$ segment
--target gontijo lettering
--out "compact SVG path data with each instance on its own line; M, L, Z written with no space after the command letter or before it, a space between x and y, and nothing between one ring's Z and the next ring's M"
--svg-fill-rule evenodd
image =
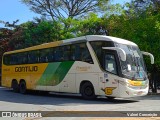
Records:
M15 67L15 72L34 72L38 71L38 66L24 66L20 67Z

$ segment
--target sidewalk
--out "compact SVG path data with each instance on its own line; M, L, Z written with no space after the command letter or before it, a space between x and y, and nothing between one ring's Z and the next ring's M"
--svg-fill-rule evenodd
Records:
M153 93L151 89L150 88L148 95L160 95L160 89L157 89L157 93Z

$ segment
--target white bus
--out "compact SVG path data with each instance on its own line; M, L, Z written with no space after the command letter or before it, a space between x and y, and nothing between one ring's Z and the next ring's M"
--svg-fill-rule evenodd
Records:
M153 55L147 52L141 52L136 44L130 41L114 37L109 36L95 35L89 35L85 36L71 39L48 43L27 48L24 49L7 52L3 55L2 70L2 86L14 88L12 89L16 92L24 93L28 90L34 90L51 91L58 92L75 93L79 93L86 99L92 99L98 96L106 96L109 98L122 97L120 98L133 97L147 95L149 87L149 82L142 54L150 56L152 65L154 63L154 59Z

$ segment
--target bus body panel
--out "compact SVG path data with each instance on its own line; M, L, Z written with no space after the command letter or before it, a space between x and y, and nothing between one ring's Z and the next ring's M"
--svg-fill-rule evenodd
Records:
M68 73L64 79L62 81L59 86L60 86L60 87L59 91L62 92L75 93L76 93L76 77L75 73Z
M80 74L76 74L76 85L77 91L81 92L80 91L80 86L81 82L86 81L87 82L91 82L92 86L93 84L95 95L99 95L100 93L99 89L100 91L99 86L99 77L97 73L82 73Z
M119 86L117 81L116 83L116 79L118 79L119 78L115 75L110 73L104 73L105 85L104 91L107 96L115 96L113 97L119 96L119 90L120 92Z
M121 39L107 36L91 35L93 36L88 36L71 39L67 40L49 43L36 46L20 50L10 51L12 52L7 52L3 55L18 53L16 52L24 52L29 51L49 48L57 46L59 47L65 45L72 45L72 43L79 43L83 42L83 44L86 40L87 49L88 49L92 59L92 62L80 61L73 60L71 61L52 62L40 63L27 64L13 65L5 65L3 59L2 66L2 86L8 87L12 87L11 84L12 84L12 80L17 80L19 85L21 80L25 80L27 89L34 90L52 91L57 92L80 93L80 86L83 81L86 81L91 82L94 88L95 95L99 95L115 97L132 97L146 95L148 92L148 82L147 84L148 79L144 84L144 81L140 82L141 81L132 81L128 79L119 76L101 68L101 66L99 62L95 52L89 42L90 41L96 41L100 40L118 42L116 43L121 43L129 45L137 46L135 43Z
M134 82L134 86L133 84L128 82L129 81L131 81L131 80L123 78L117 80L119 84L120 94L119 96L123 98L126 98L139 96L143 96L148 94L149 86L149 81L148 79L144 81L133 81L131 82Z

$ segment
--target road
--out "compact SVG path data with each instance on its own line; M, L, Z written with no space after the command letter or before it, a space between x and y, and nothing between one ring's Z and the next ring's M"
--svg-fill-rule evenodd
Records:
M112 101L108 101L105 97L101 97L94 100L85 100L80 96L76 95L62 94L54 94L52 93L48 95L40 94L41 93L29 92L29 93L25 95L17 93L14 93L11 89L0 87L0 111L160 111L160 95L151 95L140 97L126 99L118 98Z

